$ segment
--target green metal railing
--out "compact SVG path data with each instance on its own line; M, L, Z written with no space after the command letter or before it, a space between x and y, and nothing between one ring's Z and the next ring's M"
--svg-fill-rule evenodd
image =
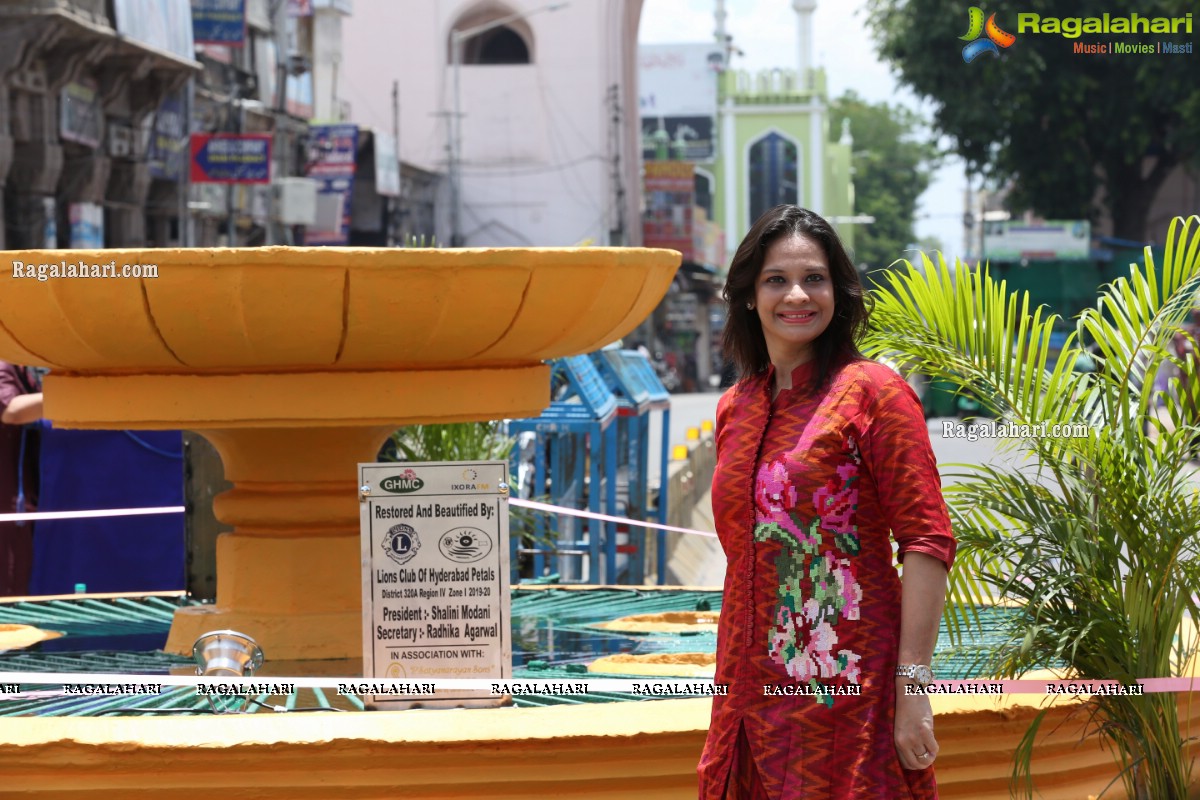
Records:
M580 590L515 588L512 595L511 618L514 640L514 679L577 681L590 676L586 665L599 656L616 653L715 652L716 634L705 632L635 634L598 629L595 624L626 616L681 611L720 611L721 591L604 588ZM0 683L5 672L86 673L146 675L191 674L191 659L158 651L133 652L86 647L99 639L137 634L158 634L165 638L175 609L194 604L184 597L84 598L0 603L0 623L18 623L66 634L31 650L0 653ZM59 686L23 685L21 696L0 695L0 716L80 716L212 713L208 697L198 696L192 686L167 687L158 695L66 695ZM979 654L1001 639L1014 610L997 608L981 611L982 635L961 650L952 650L943 626L934 665L940 679L977 678ZM290 711L354 711L365 709L362 697L337 694L333 689L301 688L289 695L259 695L248 700L244 711L252 713L278 708ZM598 692L583 696L519 696L513 699L517 707L660 699L619 692ZM680 682L685 679L603 673L607 678L634 678L659 682ZM218 704L226 709L241 699L219 698ZM79 652L69 649L74 640L81 646Z

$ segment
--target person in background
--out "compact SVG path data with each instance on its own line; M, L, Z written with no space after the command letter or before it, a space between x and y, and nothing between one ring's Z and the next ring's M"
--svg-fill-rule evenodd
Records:
M24 513L36 510L38 487L39 428L35 425L43 417L43 400L40 377L33 369L0 361L0 513ZM0 596L18 596L27 594L32 567L33 545L33 522L0 522Z
M729 685L727 696L714 696L710 728L699 768L700 800L936 800L934 765L938 752L929 697L917 691L934 680L930 666L956 547L920 402L903 378L887 366L863 357L856 346L869 317L858 274L831 225L812 211L781 204L756 221L733 257L724 293L728 314L722 344L741 377L717 404L717 461L712 492L715 526L728 561L717 641L716 683ZM895 567L892 539L904 568L902 581Z

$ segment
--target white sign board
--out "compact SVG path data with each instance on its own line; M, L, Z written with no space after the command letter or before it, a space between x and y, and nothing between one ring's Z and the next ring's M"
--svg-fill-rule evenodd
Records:
M364 697L369 706L380 707L448 705L467 706L497 705L504 701L483 690L434 691L431 685L400 696L370 682L372 678L415 680L511 678L512 662L507 463L495 462L383 463L359 464L361 547L363 577Z
M383 196L398 197L401 193L401 183L399 162L396 151L395 142L391 135L378 129L372 129L374 151L376 194Z
M644 144L644 158L651 161L656 155L647 145L661 124L671 141L684 146L683 160L710 161L715 155L715 118L718 100L717 83L722 56L720 48L713 44L657 44L639 46L639 104Z
M716 44L668 44L638 45L639 65L638 80L640 112L642 116L715 116L717 108L717 81L721 50Z
M1047 260L1083 260L1089 258L1091 239L1090 222L1083 220L1047 221L1034 225L1018 222L985 222L984 237L984 257L992 261Z

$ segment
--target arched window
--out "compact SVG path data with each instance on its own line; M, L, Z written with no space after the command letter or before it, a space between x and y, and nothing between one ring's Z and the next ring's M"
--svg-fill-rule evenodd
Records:
M704 209L708 220L712 222L714 215L713 203L714 183L714 177L708 172L696 169L694 176L695 198L695 205Z
M516 65L533 63L535 54L533 33L528 21L506 6L493 0L481 0L462 14L452 25L448 45L448 63L453 62L454 32L479 31L460 42L460 56L462 65ZM502 24L494 24L505 20Z
M463 43L463 63L470 65L497 65L530 64L530 51L523 38L514 30L505 25L495 29L484 32L469 39Z
M796 143L773 131L754 142L749 151L749 221L751 225L764 213L780 203L799 204L799 173L798 150Z

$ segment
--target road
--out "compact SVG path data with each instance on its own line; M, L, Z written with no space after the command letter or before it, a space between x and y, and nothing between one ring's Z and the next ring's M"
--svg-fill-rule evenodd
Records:
M998 464L1011 463L1012 456L999 453L996 441L984 438L971 442L964 438L943 437L944 422L957 423L957 420L935 418L928 421L929 434L945 483L957 482L950 473L962 470L948 465L955 464ZM699 427L704 420L715 420L717 402L721 396L719 392L688 394L672 394L669 445L686 444L686 432L689 427ZM651 449L650 478L651 485L657 485L659 472L657 452L661 427L661 414L653 413L650 424Z
M707 393L681 394L671 394L670 423L668 445L686 444L686 432L689 427L700 427L702 420L715 420L717 403L721 395L718 391ZM649 479L651 487L658 485L660 463L657 453L660 445L661 413L655 412L651 414L650 429L651 454L649 468Z

